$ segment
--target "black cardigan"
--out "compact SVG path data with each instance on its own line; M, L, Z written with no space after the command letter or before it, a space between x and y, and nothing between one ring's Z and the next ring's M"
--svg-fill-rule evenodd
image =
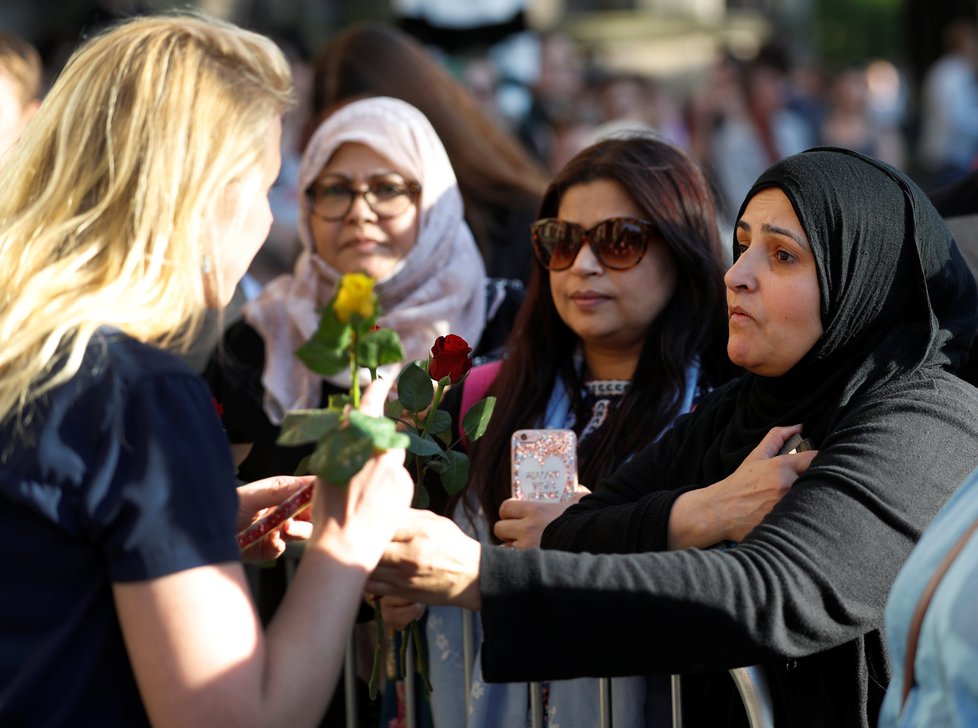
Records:
M628 556L590 555L484 548L481 572L484 674L491 682L655 673L715 673L683 681L687 725L725 725L743 719L728 717L732 683L722 670L763 662L771 682L779 726L873 726L889 676L880 634L886 597L896 573L926 524L978 461L978 390L940 369L910 374L852 403L822 444L813 464L766 519L740 545L730 549L665 551L670 507L681 492L704 486L702 456L685 435L690 429L722 428L732 415L736 383L714 393L660 441L640 453L607 482L552 524L543 536L544 548ZM906 437L909 422L914 423L915 437Z

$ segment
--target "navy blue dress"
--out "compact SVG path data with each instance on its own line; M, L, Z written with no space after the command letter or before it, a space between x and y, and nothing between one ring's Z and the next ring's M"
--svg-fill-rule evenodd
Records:
M78 376L46 396L24 422L6 421L0 429L0 541L4 570L0 585L0 725L71 725L132 726L148 724L122 638L110 585L150 579L203 565L239 560L235 531L237 501L233 469L226 441L207 384L177 357L119 334L102 332L93 338Z

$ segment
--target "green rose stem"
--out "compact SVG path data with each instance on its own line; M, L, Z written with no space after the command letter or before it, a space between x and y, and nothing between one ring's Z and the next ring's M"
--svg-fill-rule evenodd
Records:
M300 357L311 370L327 378L349 367L350 384L348 397L330 399L327 410L301 412L293 420L287 434L280 436L280 444L297 445L317 442L314 453L327 473L333 470L329 459L337 457L348 467L343 455L358 448L360 435L341 432L352 423L345 406L359 409L361 398L360 370L365 367L370 373L370 380L376 379L377 367L405 360L403 348L395 331L375 325L380 309L373 288L375 281L365 274L344 274L315 334L300 348ZM383 623L378 597L373 602L376 631L376 647L369 686L371 699L376 697L379 684L384 677L384 645L389 643L386 668L391 680L397 677L397 653L394 644L394 630ZM424 422L411 409L414 433L421 429L425 438L435 424L434 418L445 387L440 385ZM388 443L386 447L407 447L410 441L406 434L396 435L371 426L368 435L376 443ZM254 529L244 535L248 538L242 546L250 545L260 529ZM421 645L418 625L411 627L414 641ZM426 670L424 654L416 659L417 668ZM431 686L425 671L423 675L426 688ZM346 479L351 476L341 467ZM270 525L262 525L266 533ZM420 469L418 483L424 470Z
M371 699L375 699L378 691L380 676L381 651L386 635L387 653L387 672L390 679L396 678L396 671L394 630L386 628L380 611L379 600L375 600L374 605L377 644L368 688ZM410 628L415 646L415 667L422 677L426 696L430 696L432 688L428 674L418 622L416 620L411 623ZM420 434L423 439L427 436L447 385L444 379L438 382ZM407 673L406 654L407 639L405 635L399 653L402 675ZM356 332L351 349L351 368L353 365L353 354L356 350ZM423 475L423 467L419 458L418 465L418 483ZM354 388L350 394L356 396ZM352 381L357 382L355 375Z
M413 620L410 626L415 648L416 668L422 677L426 697L430 698L432 688L429 677L424 645L421 635L418 620Z
M414 619L409 627L414 645L415 668L422 678L422 682L426 697L430 697L432 690L427 667L423 644L418 621ZM426 439L447 385L446 378L438 381L432 401L428 409L420 436L422 439ZM400 656L401 672L406 675L408 668L406 657L408 640L406 634L401 643ZM424 468L418 458L418 483L423 479ZM389 649L393 649L393 631L391 630L389 640Z
M431 404L428 409L420 434L421 439L426 439L447 385L446 378L438 381ZM419 457L416 462L417 468L416 482L420 485L423 481L426 468Z
M352 401L352 405L354 409L359 408L360 398L359 370L357 358L358 340L358 334L355 327L352 331L352 342L349 351L351 382L351 388L350 392Z
M430 698L432 688L428 674L427 663L418 620L414 620L409 625L411 640L414 647L414 668L421 676L426 698ZM407 658L408 638L406 634L402 638L399 654L401 673L406 676L408 669Z
M439 406L446 386L444 379L442 379L437 384L433 399L427 412L423 428L420 434L422 439L426 438Z
M380 646L384 643L386 632L385 626L383 621L379 604L379 598L375 596L373 605L374 609L376 648L371 673L368 686L370 699L375 700L378 693L378 687L380 682L381 672Z
M393 641L393 631L386 629L382 616L379 604L379 599L375 598L373 603L376 639L377 645L368 686L370 700L376 699L381 676L381 646L384 642L385 635L390 632L389 640ZM357 357L358 345L358 333L355 327L351 331L351 344L349 348L349 354L351 385L350 393L352 407L355 409L359 408L360 400L359 364Z

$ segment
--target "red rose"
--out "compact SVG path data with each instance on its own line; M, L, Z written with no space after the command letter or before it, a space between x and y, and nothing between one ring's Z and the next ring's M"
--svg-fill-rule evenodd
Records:
M453 334L438 337L431 350L432 355L428 368L429 376L437 382L448 375L452 384L457 383L468 371L473 366L470 358L471 348L463 338Z

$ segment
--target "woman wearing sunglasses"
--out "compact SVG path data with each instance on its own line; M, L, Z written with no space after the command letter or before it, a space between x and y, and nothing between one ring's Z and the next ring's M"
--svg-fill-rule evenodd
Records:
M975 281L942 219L917 186L894 168L848 150L820 148L775 163L756 181L738 213L732 245L735 261L725 275L730 358L747 373L705 396L695 410L549 525L542 539L543 550L492 549L466 537L449 520L417 511L393 541L367 589L481 610L483 670L490 680L543 679L599 674L682 673L685 726L743 725L738 702L726 669L759 663L770 685L775 725L875 727L890 671L881 633L887 596L898 570L925 527L978 462L978 390L955 375L978 330L978 296ZM727 493L738 482L747 488L784 485L783 496L756 527L745 531L730 509ZM799 430L818 450L779 455L787 437ZM718 531L736 546L705 550Z
M487 434L470 448L471 476L467 492L453 512L456 522L485 543L503 543L520 548L538 545L542 528L571 503L548 504L511 500L510 436L520 428L573 428L578 436L579 482L593 486L669 427L677 416L691 409L700 393L724 381L729 365L724 354L722 262L713 201L703 174L682 152L650 134L604 140L582 151L552 180L542 200L541 219L531 227L537 263L501 367L489 391L499 399ZM433 608L427 622L433 690L432 705L436 726L521 725L528 707L526 684L485 684L475 659L470 719L465 718L459 609ZM545 707L550 720L563 726L598 725L598 680L548 683ZM645 677L613 680L614 726L645 726L649 702L668 709L668 695L651 702ZM464 391L485 383L485 373L476 367L463 387ZM455 390L445 406L452 410L473 395ZM385 611L393 620L396 600L385 600Z

